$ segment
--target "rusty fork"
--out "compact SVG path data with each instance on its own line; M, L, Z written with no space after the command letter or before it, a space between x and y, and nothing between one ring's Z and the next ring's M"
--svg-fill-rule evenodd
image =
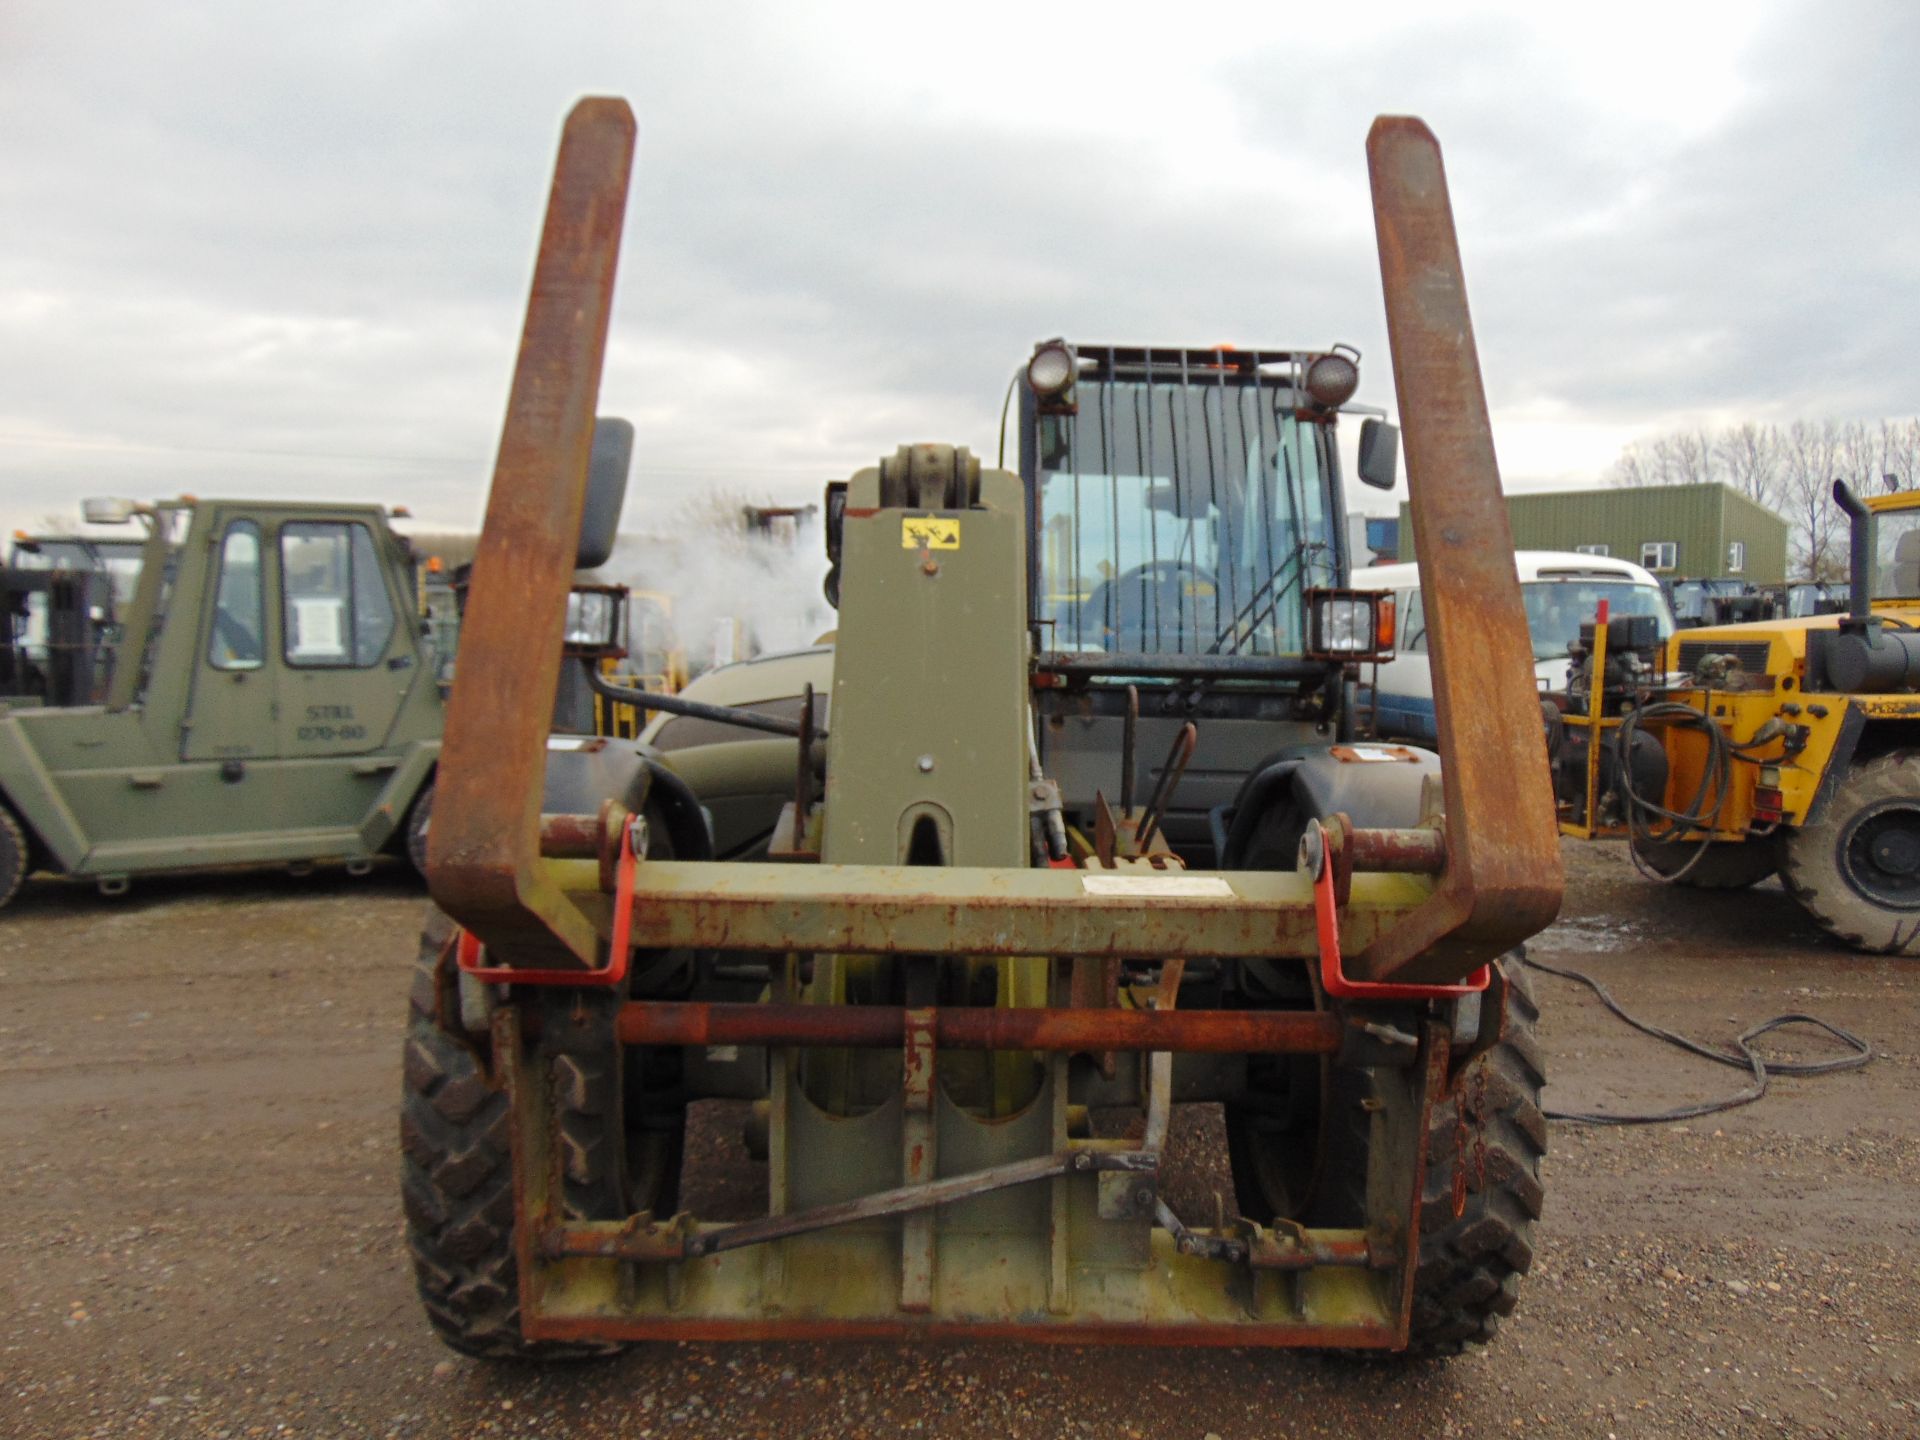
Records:
M1430 647L1445 796L1446 869L1432 897L1352 960L1357 979L1445 983L1460 979L1550 923L1561 903L1563 878L1528 636L1440 150L1430 130L1417 118L1383 116L1373 124L1367 146L1392 356L1407 460L1410 507Z
M572 578L635 138L634 118L623 99L588 98L575 105L564 127L463 628L461 682L453 689L447 716L429 845L429 883L436 903L492 950L522 963L596 964L600 945L592 923L559 889L540 864L539 837L547 732L561 658L559 637Z

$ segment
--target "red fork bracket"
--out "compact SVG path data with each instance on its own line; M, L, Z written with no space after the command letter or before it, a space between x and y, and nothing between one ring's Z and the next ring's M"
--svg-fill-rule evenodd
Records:
M595 968L559 968L525 969L507 965L488 965L481 939L463 927L456 931L456 960L460 970L478 980L519 984L609 987L620 985L627 973L631 956L632 917L638 865L634 847L634 832L642 817L626 814L619 827L620 842L615 874L613 923L606 962Z
M1312 875L1322 985L1329 996L1344 999L1392 1001L1446 999L1486 991L1491 981L1491 966L1483 965L1462 983L1376 982L1347 976L1340 947L1336 869L1322 825L1316 820L1310 822L1301 851Z

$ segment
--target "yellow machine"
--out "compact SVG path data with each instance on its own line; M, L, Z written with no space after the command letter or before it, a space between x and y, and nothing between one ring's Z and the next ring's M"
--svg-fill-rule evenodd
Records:
M1858 949L1893 954L1920 954L1920 491L1860 499L1836 481L1834 497L1851 521L1851 608L1850 613L1682 630L1662 646L1646 620L1602 617L1576 660L1563 715L1548 718L1563 834L1629 837L1637 863L1666 879L1707 888L1741 888L1775 874L1821 927Z
M678 694L688 683L687 661L674 629L672 597L658 591L630 590L627 595L625 657L602 660L599 671L607 682L622 689L669 695ZM622 739L635 739L646 726L650 714L641 707L596 692L594 733Z

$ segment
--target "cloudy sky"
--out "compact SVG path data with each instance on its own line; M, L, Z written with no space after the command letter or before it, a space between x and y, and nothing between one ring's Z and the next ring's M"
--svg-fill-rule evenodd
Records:
M1626 442L1688 422L1911 415L1920 404L1920 192L1919 7L1896 3L1360 6L1204 5L502 5L335 0L326 7L7 0L0 26L0 520L28 524L92 494L242 493L383 499L441 524L472 524L483 504L559 120L580 93L625 94L640 120L640 153L601 409L636 421L639 455L627 518L642 528L710 488L802 500L906 439L950 439L992 453L1005 383L1037 338L1361 347L1364 400L1393 405L1362 146L1376 112L1422 114L1445 148L1504 475L1511 489L1596 481Z

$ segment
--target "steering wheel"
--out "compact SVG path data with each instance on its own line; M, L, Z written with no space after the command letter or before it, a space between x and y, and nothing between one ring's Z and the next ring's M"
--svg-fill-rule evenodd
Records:
M215 635L227 651L227 666L232 669L261 664L263 657L259 639L246 625L225 611L216 608L214 615L214 627Z

